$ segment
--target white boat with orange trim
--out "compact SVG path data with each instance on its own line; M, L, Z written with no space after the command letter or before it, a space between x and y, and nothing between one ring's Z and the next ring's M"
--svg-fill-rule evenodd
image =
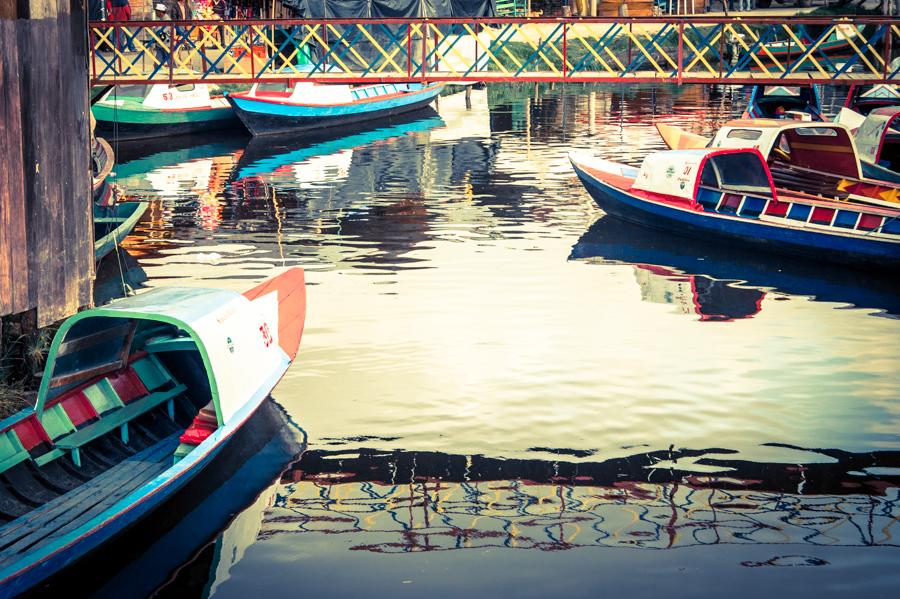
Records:
M35 405L0 422L0 520L0 596L11 596L25 591L72 564L162 504L207 465L261 405L292 363L299 346L305 318L305 287L303 270L293 268L242 294L221 289L159 288L72 316L64 322L53 340Z

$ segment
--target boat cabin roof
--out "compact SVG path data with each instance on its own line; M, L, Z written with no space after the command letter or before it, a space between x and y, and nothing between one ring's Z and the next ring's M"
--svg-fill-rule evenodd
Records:
M767 160L780 158L795 166L858 179L862 177L856 147L852 134L846 126L835 123L792 121L773 119L735 119L727 122L716 134L710 144L710 148L757 148Z
M870 86L860 86L859 90L858 99L895 99L900 101L900 89L897 85L885 84L875 84Z
M228 422L257 390L264 387L263 377L290 363L290 359L277 345L277 297L273 294L252 300L234 291L217 289L166 287L156 289L72 316L63 323L51 345L35 408L37 416L41 416L48 401L98 377L125 368L130 358L143 352L188 350L199 352L220 423ZM269 343L259 335L265 325Z
M206 84L183 84L179 85L159 84L126 84L114 86L105 93L98 103L109 104L115 104L126 99L139 102L144 106L150 108L173 109L194 107L208 104L210 99L210 86Z
M692 205L697 205L696 198L701 186L742 194L748 194L769 198L777 198L772 178L765 160L757 149L732 149L671 150L653 153L647 156L639 170L633 185L634 189L690 200Z
M867 116L856 132L855 141L861 158L874 164L878 163L881 158L884 142L888 135L900 133L900 106L888 106L872 110Z

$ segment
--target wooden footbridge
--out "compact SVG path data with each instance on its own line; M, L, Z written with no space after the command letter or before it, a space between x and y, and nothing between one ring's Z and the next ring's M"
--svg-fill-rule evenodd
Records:
M900 21L878 17L769 19L763 18L682 17L678 18L613 18L551 19L547 18L291 20L90 23L89 30L91 51L90 72L92 84L159 83L241 83L301 79L323 82L360 83L425 81L466 82L648 82L669 81L679 83L880 83L900 81Z

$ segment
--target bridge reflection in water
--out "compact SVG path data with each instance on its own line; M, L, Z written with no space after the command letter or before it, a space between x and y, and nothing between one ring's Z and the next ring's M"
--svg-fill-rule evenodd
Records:
M852 454L836 451L825 452L835 463L802 465L762 464L704 458L704 453L644 454L597 463L514 460L420 452L363 452L311 451L284 474L262 516L257 541L287 536L342 535L350 550L390 553L500 547L554 551L591 546L661 549L718 544L760 544L805 546L896 546L900 469L883 465L888 461L898 464L899 453ZM724 450L709 450L721 458ZM679 471L679 462L692 471ZM748 561L745 566L767 565Z

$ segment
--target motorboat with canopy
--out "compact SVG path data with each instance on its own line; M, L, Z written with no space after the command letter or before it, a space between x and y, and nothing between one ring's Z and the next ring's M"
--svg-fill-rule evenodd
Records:
M757 148L767 161L777 189L795 194L807 194L821 198L828 198L888 206L899 206L898 187L878 176L880 172L858 158L857 146L854 137L846 127L837 123L788 121L771 119L736 119L725 123L712 138L694 134L671 125L659 123L655 126L670 149L728 148Z
M814 259L847 263L862 267L893 268L900 266L900 210L851 204L778 193L764 157L755 149L724 149L672 150L649 154L638 168L588 156L569 155L575 171L596 203L611 216L681 235L713 236L765 249L807 256Z
M0 595L21 593L84 556L158 506L206 466L269 395L296 355L306 314L303 270L291 269L242 294L222 289L159 288L72 316L62 324L52 343L35 405L0 422L0 516Z

